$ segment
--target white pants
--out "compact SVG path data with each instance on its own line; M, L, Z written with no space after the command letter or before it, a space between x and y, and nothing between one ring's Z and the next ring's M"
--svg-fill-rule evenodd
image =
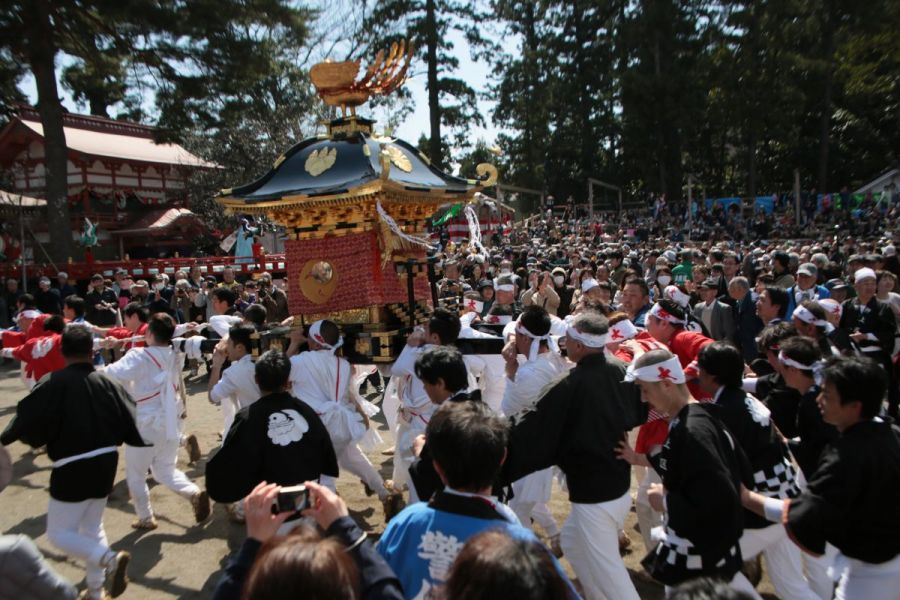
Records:
M103 526L102 517L107 501L105 497L77 502L64 502L50 498L47 515L47 536L50 542L68 555L81 560L87 564L86 573L86 582L89 589L96 590L104 586L105 574L101 561L110 549Z
M147 470L150 469L155 480L176 493L188 499L200 491L199 487L192 483L183 472L176 468L179 440L167 440L161 418L155 420L138 418L138 430L145 442L153 444L149 447L141 447L125 446L126 479L138 518L143 520L153 516L146 479Z
M597 504L586 504L572 503L570 514L562 528L560 542L562 548L583 587L587 600L640 600L622 559L619 554L618 536L631 506L630 492L617 499Z
M747 578L739 571L733 578L729 584L729 586L733 589L744 593L754 600L763 600L755 588ZM668 586L665 586L665 596L670 597L676 589Z
M641 469L643 473L637 489L635 500L635 509L641 535L647 552L652 551L656 546L656 542L652 541L651 532L654 527L662 526L664 523L663 513L655 511L649 504L648 495L648 491L651 484L656 483L661 483L661 479L653 468L643 467L636 467L635 469Z
M532 519L551 537L559 535L559 529L547 505L552 491L553 468L551 467L528 475L517 481L512 483L514 497L509 501L509 506L516 514L523 526L530 527Z
M382 479L379 473L368 459L362 452L356 443L350 443L337 454L338 465L342 469L346 470L360 478L367 486L377 493L379 498L383 499L387 497L387 492Z
M891 560L882 564L872 564L845 557L840 557L837 562L840 570L840 578L835 594L835 600L900 600L900 555Z
M516 502L514 497L509 504L510 507L516 514L523 526L530 527L532 520L542 528L548 537L553 537L559 535L560 531L556 522L546 503L542 502Z
M746 561L762 552L766 560L767 571L778 595L783 600L821 600L814 592L803 574L803 563L800 549L788 537L783 524L774 524L761 529L745 529L740 541L742 557Z

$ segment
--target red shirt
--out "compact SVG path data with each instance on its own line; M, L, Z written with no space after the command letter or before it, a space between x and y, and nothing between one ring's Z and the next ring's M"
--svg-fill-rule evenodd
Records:
M113 328L107 331L106 335L118 339L126 339L139 336L144 336L148 327L147 323L142 323L137 331L133 332L126 327L121 327ZM128 342L124 345L124 349L128 350L135 347L141 347L145 346L145 342L141 341L136 342Z
M691 365L696 361L701 348L715 341L697 332L679 330L671 338L668 345L670 350L677 356L686 376L688 388L695 399L709 401L712 397L702 390L695 381L697 377L696 365Z
M45 375L65 367L65 362L61 352L61 334L55 333L49 333L46 335L32 338L13 350L13 357L26 364L26 375L38 381Z

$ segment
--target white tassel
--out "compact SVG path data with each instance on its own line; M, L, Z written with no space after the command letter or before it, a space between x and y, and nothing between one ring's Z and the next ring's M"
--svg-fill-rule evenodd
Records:
M468 224L470 239L470 244L475 248L478 255L486 256L487 252L482 243L482 237L479 220L475 211L471 205L466 205L464 211Z
M386 223L393 233L405 241L417 245L430 249L435 247L429 240L408 234L402 231L400 227L396 222L383 208L378 201L376 205L377 210L381 219Z

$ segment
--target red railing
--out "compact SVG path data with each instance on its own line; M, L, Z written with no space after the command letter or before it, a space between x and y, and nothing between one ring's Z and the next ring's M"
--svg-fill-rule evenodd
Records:
M159 273L165 273L171 276L179 269L188 272L192 266L198 265L204 275L211 274L220 275L226 266L230 266L238 273L257 273L266 271L276 275L284 275L287 267L284 254L269 254L258 258L226 256L142 259L84 262L58 263L55 268L48 263L26 264L26 274L29 279L35 279L45 275L53 279L58 271L65 271L71 280L89 280L93 274L98 273L111 279L117 270L124 268L133 279L147 279ZM21 278L22 266L9 263L0 263L0 276Z

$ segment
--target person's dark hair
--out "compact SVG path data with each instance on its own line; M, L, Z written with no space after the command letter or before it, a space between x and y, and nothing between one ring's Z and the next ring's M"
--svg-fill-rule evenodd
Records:
M234 305L236 298L234 293L231 289L224 287L215 287L208 293L220 302L225 302L229 307Z
M135 315L137 315L140 322L144 323L148 322L149 316L148 310L138 302L129 302L123 310L123 314L129 317Z
M64 301L65 306L72 310L77 318L83 317L85 310L85 302L83 298L73 294L66 297Z
M783 252L775 252L772 256L773 262L777 262L785 269L789 269L790 257L787 253Z
M816 341L809 337L799 335L783 341L780 345L780 351L785 357L804 365L809 365L810 376L814 364L821 359L821 351Z
M468 382L466 366L461 353L455 348L447 346L436 346L429 349L419 355L415 363L415 374L421 380L430 384L436 384L438 379L442 379L447 390L451 392L456 392L466 389Z
M496 598L509 597L518 600L562 600L568 597L568 587L556 568L546 549L536 541L513 538L501 529L491 529L479 533L468 539L451 566L441 598L445 600L492 600Z
M69 359L81 359L93 357L93 334L86 326L79 324L74 324L64 328L62 333L61 344L61 352L64 358Z
M255 375L256 381L260 389L264 393L272 393L282 391L286 386L290 377L291 365L289 360L284 353L277 349L273 349L266 352L257 359L255 366Z
M242 345L249 354L252 350L252 336L256 331L250 326L240 324L234 326L229 329L229 338L235 346Z
M264 327L267 319L267 311L265 307L259 304L252 304L244 310L243 315L244 318L258 328Z
M780 344L785 340L799 335L792 323L784 321L765 327L761 332L757 339L757 346L760 353L763 354L770 350L776 353L780 350Z
M744 369L744 362L740 351L728 342L717 341L703 347L700 351L698 357L698 366L711 375L720 386L741 388Z
M551 326L551 320L548 312L540 306L533 305L525 308L519 317L521 325L536 336L543 336L549 333Z
M826 383L830 383L834 385L840 397L840 404L845 405L858 400L861 404L860 416L865 419L870 419L878 415L881 409L887 388L887 375L883 367L874 361L866 357L832 357L827 361L823 372Z
M717 579L707 578L696 578L688 581L676 587L671 594L667 596L668 600L751 600L751 596L744 592L734 589L727 583Z
M664 310L674 317L683 321L686 319L686 313L684 308L679 304L673 300L667 297L662 297L657 303ZM671 324L675 327L681 327L676 324Z
M428 327L429 333L436 334L439 338L442 345L446 345L455 343L459 335L461 328L461 324L458 316L446 309L440 307L435 309L429 320Z
M639 277L635 276L625 280L623 288L628 285L634 285L640 288L642 296L646 297L650 295L649 287L646 281Z
M45 319L42 324L44 330L56 333L61 333L64 331L66 324L64 318L60 315L54 314Z
M170 343L174 334L176 324L173 318L169 315L165 313L156 313L149 318L147 331L151 334L157 342L165 344Z
M333 346L338 343L340 335L340 330L335 322L328 320L323 320L320 329L320 333L326 344Z
M262 546L247 576L240 596L242 600L279 600L283 598L299 598L322 599L338 598L350 600L361 598L360 573L354 560L348 553L344 545L334 538L323 538L312 528L301 525L293 530L289 535L273 537Z
M16 299L17 304L19 304L26 310L35 308L35 300L33 295L29 293L24 293Z
M775 286L767 285L765 290L771 303L779 306L778 317L782 319L786 318L787 309L790 301L788 292L783 288Z
M509 431L507 421L497 415L484 403L473 402L443 403L433 415L427 426L426 437L435 461L442 469L451 488L468 491L477 491L491 486L499 472L506 448Z

